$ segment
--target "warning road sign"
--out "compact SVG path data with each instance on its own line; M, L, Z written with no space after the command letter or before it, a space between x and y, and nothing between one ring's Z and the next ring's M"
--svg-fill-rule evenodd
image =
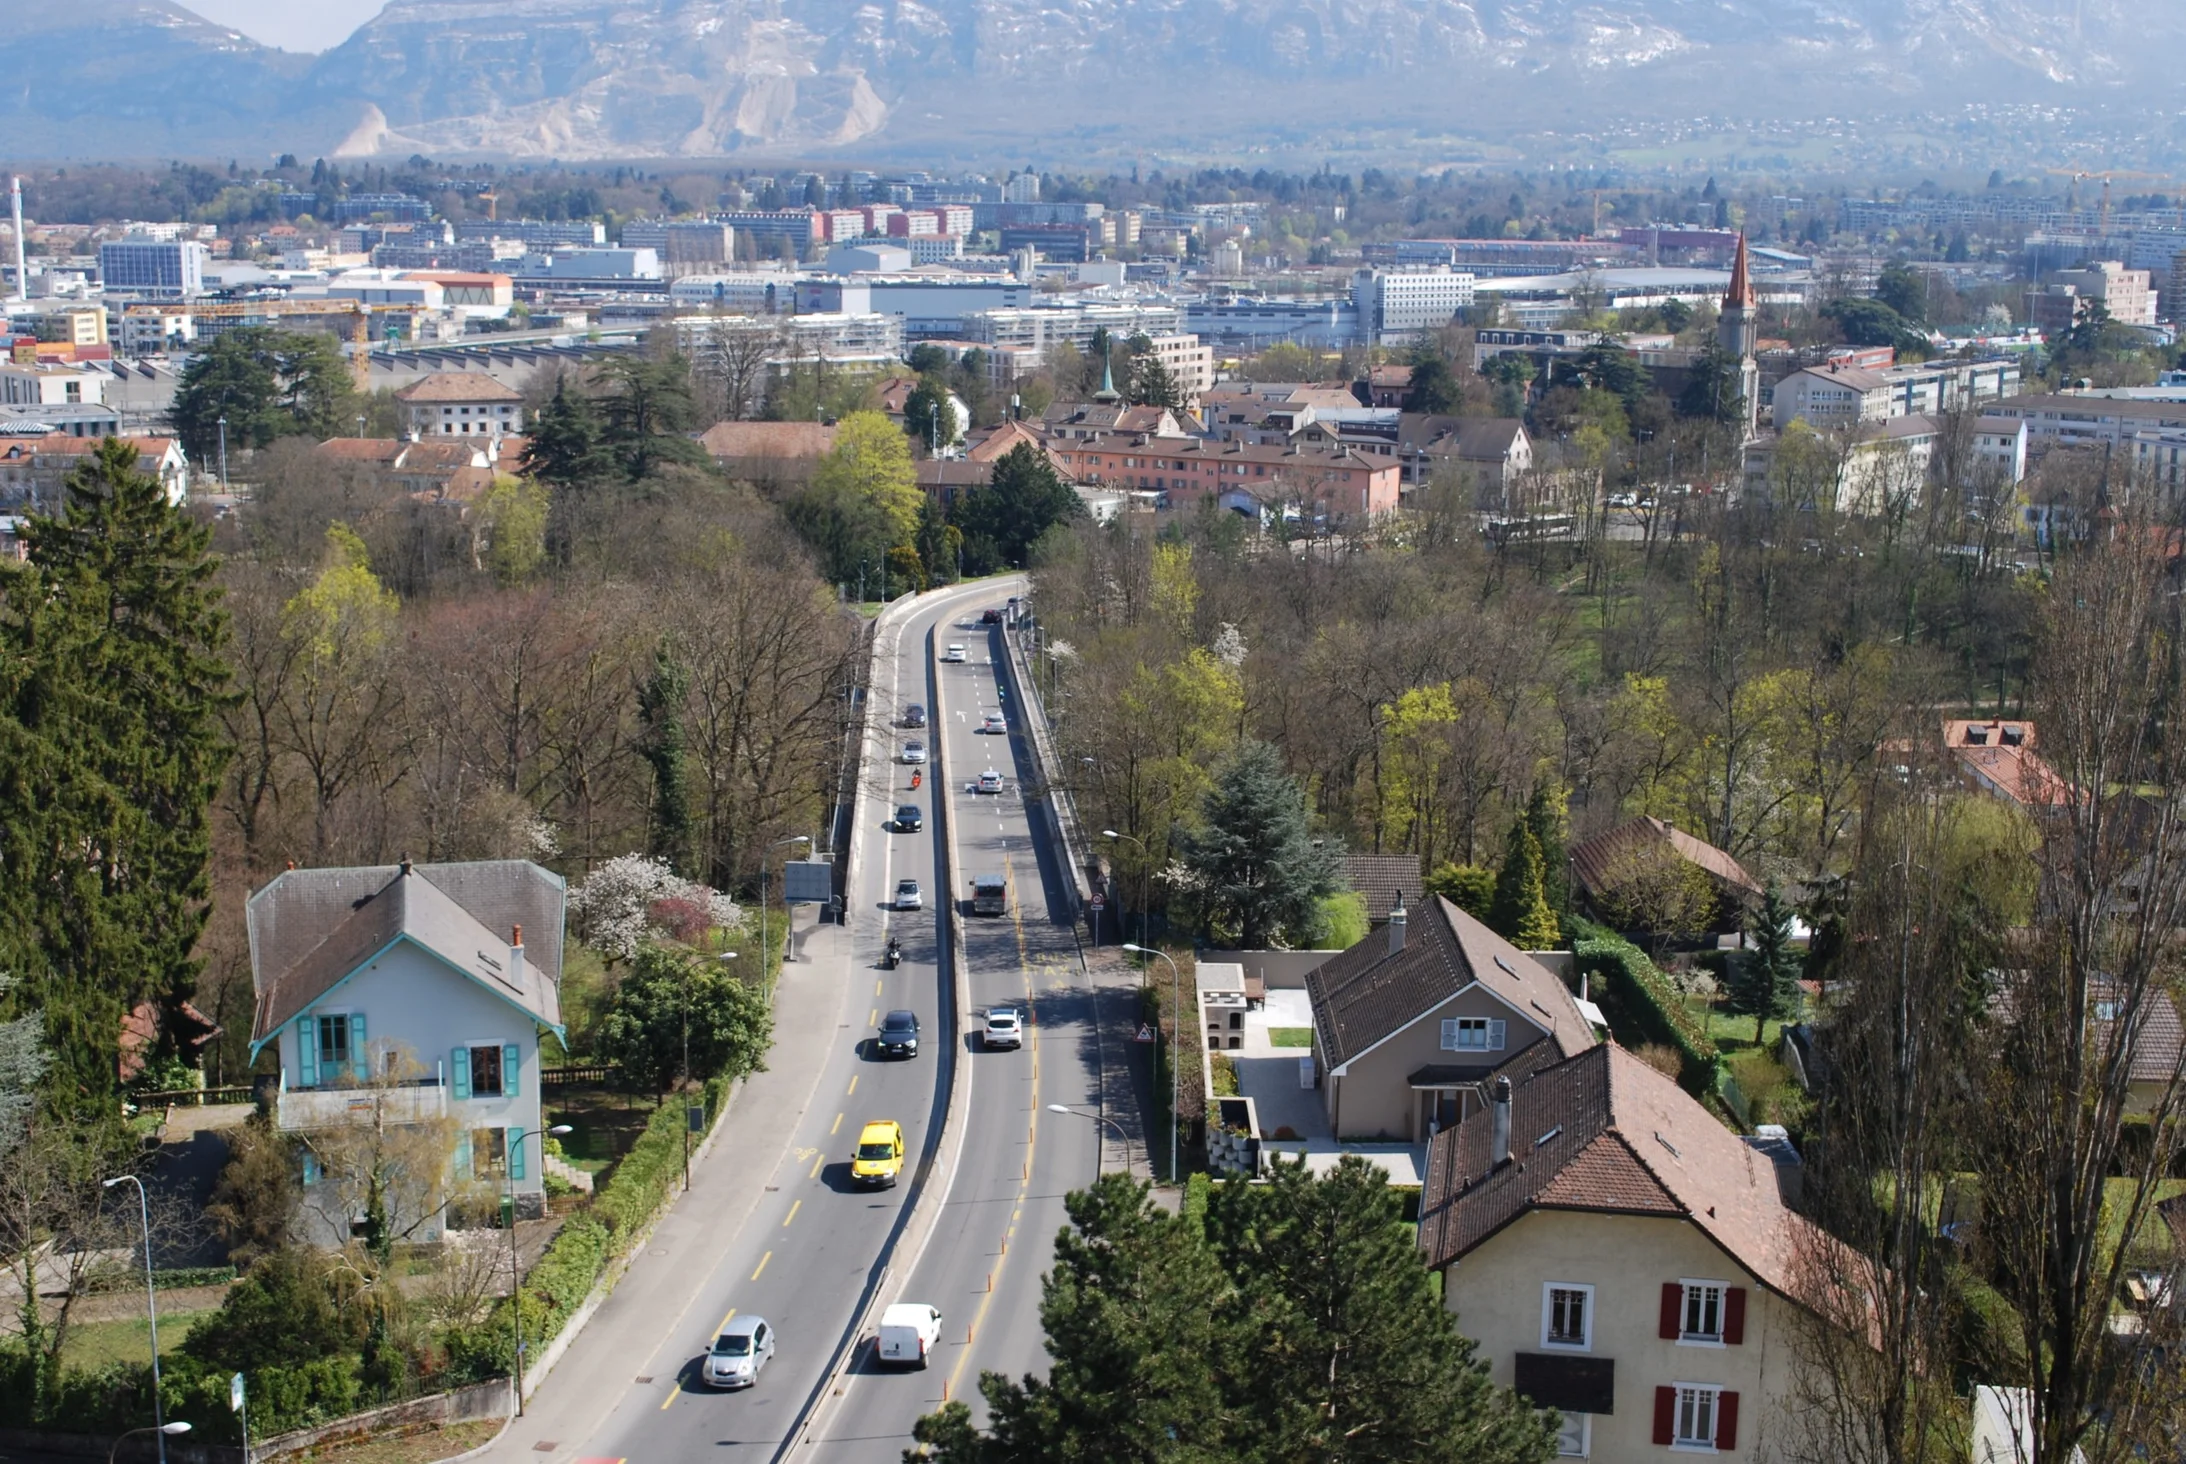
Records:
M1141 1043L1150 1043L1155 1041L1155 1035L1150 1025L1142 1024L1139 1029L1134 1040Z

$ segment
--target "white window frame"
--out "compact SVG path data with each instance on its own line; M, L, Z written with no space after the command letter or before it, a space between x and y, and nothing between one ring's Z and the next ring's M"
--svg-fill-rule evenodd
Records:
M1488 1052L1501 1050L1501 1045L1496 1042L1498 1019L1482 1017L1452 1017L1442 1019L1441 1032L1441 1049L1445 1051L1464 1052ZM1478 1042L1466 1042L1466 1037L1477 1032Z
M1680 1283L1683 1290L1680 1301L1678 1346L1726 1348L1724 1332L1732 1286L1728 1281L1684 1277ZM1695 1291L1713 1290L1716 1294L1715 1309L1716 1330L1712 1333L1691 1332L1686 1327L1692 1309Z
M1540 1346L1546 1350L1580 1353L1590 1352L1595 1318L1595 1288L1593 1284L1551 1280L1543 1283ZM1558 1291L1580 1293L1583 1297L1583 1316L1582 1339L1577 1342L1556 1339L1553 1335L1554 1297Z
M1561 1412L1556 1457L1567 1458L1585 1458L1591 1455L1591 1413ZM1577 1448L1567 1450L1564 1446L1566 1432L1573 1424L1577 1425Z
M1716 1441L1719 1434L1721 1418L1721 1396L1727 1390L1723 1385L1710 1383L1678 1382L1671 1385L1676 1396L1673 1408L1671 1449L1681 1452L1698 1453L1720 1453ZM1688 1397L1696 1402L1705 1394L1707 1425L1705 1438L1689 1437L1682 1432L1686 1418Z

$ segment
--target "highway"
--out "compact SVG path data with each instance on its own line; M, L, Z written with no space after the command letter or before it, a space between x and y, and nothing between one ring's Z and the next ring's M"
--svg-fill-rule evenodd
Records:
M871 732L861 764L863 827L848 887L846 929L814 929L802 943L810 959L785 969L775 1052L728 1112L721 1141L595 1318L546 1377L531 1411L488 1451L492 1464L647 1464L684 1459L898 1461L919 1414L975 1390L979 1370L1040 1368L1039 1288L1068 1188L1088 1183L1099 1165L1099 1127L1092 1119L1045 1112L1046 1103L1096 1104L1102 1064L1121 1062L1112 1031L1105 1054L1052 854L1037 846L1023 792L1030 752L998 674L1000 628L979 624L980 611L1023 589L1022 580L996 580L930 595L881 626L873 671ZM838 1380L832 1367L870 1293L873 1303L922 1300L944 1311L943 1342L926 1372L879 1373L862 1341ZM754 1388L715 1393L696 1376L711 1337L734 1314L762 1315L776 1330L779 1349ZM977 1014L958 1031L950 920L960 919L970 1005L1008 1002L1029 1008L1026 1044L1017 1052L980 1051ZM851 1187L848 1163L862 1123L885 1117L904 1125L907 1159L901 1186L876 1192ZM912 1060L882 1061L868 1042L880 1017L895 1007L918 1013L922 1051ZM968 876L993 869L1009 875L1012 911L1002 918L970 917ZM914 1171L939 1164L930 1223L906 1227ZM935 1153L955 1063L959 1065L960 1141ZM939 753L913 793L901 746L919 736ZM917 878L926 902L916 913L888 908L897 880ZM897 833L886 822L904 801L926 809L920 833ZM895 726L912 702L938 715L923 733ZM1000 794L966 791L989 767L1003 776ZM882 969L889 932L903 941L904 963ZM944 851L953 839L963 880L950 890ZM937 661L951 641L967 646L965 664ZM988 713L1006 718L1008 735L980 730Z

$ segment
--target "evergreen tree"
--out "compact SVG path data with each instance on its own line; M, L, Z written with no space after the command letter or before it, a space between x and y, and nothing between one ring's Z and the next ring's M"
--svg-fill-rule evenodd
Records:
M1488 925L1523 950L1553 949L1560 940L1560 928L1546 897L1541 846L1524 818L1514 819L1507 838L1505 857L1498 874Z
M947 448L961 440L950 389L938 375L923 375L906 400L904 412L904 429L907 436L930 449Z
M1280 1166L1268 1185L1225 1185L1199 1216L1190 1205L1175 1216L1150 1202L1147 1188L1114 1173L1066 1200L1073 1227L1061 1233L1040 1308L1052 1365L1046 1378L985 1373L979 1382L991 1419L983 1432L960 1401L918 1420L913 1437L944 1464L1540 1464L1554 1451L1553 1432L1524 1399L1491 1383L1418 1260L1385 1176L1357 1157L1346 1157L1327 1178L1315 1179L1300 1166Z
M1459 387L1447 363L1439 353L1430 349L1419 352L1412 361L1412 374L1403 405L1404 410L1418 413L1445 414L1455 411L1462 401Z
M1761 906L1748 918L1747 933L1750 948L1737 956L1730 979L1731 1009L1755 1018L1755 1044L1761 1043L1766 1021L1791 1018L1797 1012L1801 1000L1799 959L1791 948L1793 911L1773 882L1766 888Z
M1534 786L1523 818L1541 850L1543 890L1549 909L1559 920L1569 913L1568 862L1566 835L1568 804L1566 791L1553 778L1544 778Z
M44 1014L58 1099L110 1110L122 1016L147 997L169 1008L192 994L198 968L192 953L207 914L210 804L229 753L217 717L227 698L226 617L219 605L208 531L170 504L157 478L137 470L135 449L110 438L66 480L67 503L59 518L32 518L24 529L29 561L0 582L0 868L0 966L23 976L13 1001Z
M232 448L265 446L281 434L282 421L278 403L281 390L272 351L260 347L270 333L256 328L232 331L218 337L192 358L182 373L169 408L169 421L185 452L194 462L217 462L221 439L220 419L226 418L226 440Z
M600 370L600 378L612 388L602 405L606 420L602 443L630 482L640 481L667 464L702 467L709 463L703 448L688 435L696 420L696 401L687 358L677 355L660 358L631 354L614 356Z
M1157 356L1151 353L1150 342L1148 351L1133 356L1124 390L1126 400L1133 405L1152 406L1179 412L1185 405L1183 391L1174 376Z
M1242 742L1220 766L1200 808L1200 827L1181 836L1183 860L1198 884L1202 932L1236 940L1243 948L1261 948L1286 933L1300 934L1309 929L1319 901L1337 888L1340 850L1333 842L1318 845L1311 839L1304 793L1284 770L1278 751L1262 741Z
M653 665L638 693L639 734L637 750L652 772L653 786L647 853L665 862L679 874L687 874L692 838L683 714L690 679L667 636L656 646Z
M975 572L1027 565L1033 544L1054 526L1082 517L1085 510L1075 490L1065 483L1044 451L1022 442L996 462L989 483L958 496L952 518L962 532L968 568Z
M569 392L566 379L557 381L554 395L534 417L522 469L525 474L560 490L598 482L613 471L613 459L604 446L600 421L589 396Z

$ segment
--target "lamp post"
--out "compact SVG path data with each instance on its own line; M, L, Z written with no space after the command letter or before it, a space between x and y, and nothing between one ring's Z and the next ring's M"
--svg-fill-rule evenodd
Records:
M524 1346L521 1317L521 1274L516 1235L512 1164L504 1169L506 1221L510 1240L512 1317L515 1345L513 1360L516 1413L523 1416L523 1358ZM511 1147L511 1156L525 1140L540 1137L541 1131L516 1130ZM564 1124L548 1127L543 1133L558 1136L572 1132L572 1126ZM542 1140L541 1165L543 1171L545 1157Z
M769 857L773 849L794 845L811 843L810 836L798 835L779 840L770 845L762 858L761 879L761 976L764 980L764 957L771 949L767 940L767 895L769 871ZM786 939L783 963L787 964L788 950ZM785 917L787 920L787 906L785 901Z
M1125 1152L1127 1178L1132 1172L1128 1135L1117 1121L1105 1115L1057 1103L1046 1104L1049 1111L1060 1114L1066 1114L1088 1119L1114 1129ZM1096 1161L1096 1179L1100 1171L1097 1156Z
M1177 1110L1180 1091L1180 1066L1176 1049L1177 1039L1181 1037L1181 978L1177 965L1167 953L1147 946L1127 943L1123 949L1139 954L1157 956L1166 961L1172 968L1172 1021L1176 1035L1171 1039L1172 1099L1169 1121L1171 1142L1168 1176L1173 1184L1177 1179Z
M164 1460L164 1441L166 1436L178 1436L190 1432L192 1425L184 1420L152 1426L145 1426L128 1430L117 1436L109 1454L109 1464L114 1464L120 1446L126 1439L139 1433L154 1432L159 1435L161 1456Z
M109 1189L126 1182L135 1185L139 1194L149 1326L155 1424L151 1427L158 1431L158 1456L161 1464L166 1464L165 1438L172 1432L187 1432L188 1424L171 1431L164 1421L161 1388L155 1287L149 1233L148 1199L141 1179L132 1173L102 1181L102 1188Z
M223 413L217 420L219 435L220 482L224 492L228 487L228 476L226 438L226 419Z
M1137 845L1141 853L1142 863L1141 947L1148 938L1151 869L1150 854L1144 842L1138 838L1109 829L1101 831L1104 838L1130 842ZM1127 945L1127 949L1138 949Z

